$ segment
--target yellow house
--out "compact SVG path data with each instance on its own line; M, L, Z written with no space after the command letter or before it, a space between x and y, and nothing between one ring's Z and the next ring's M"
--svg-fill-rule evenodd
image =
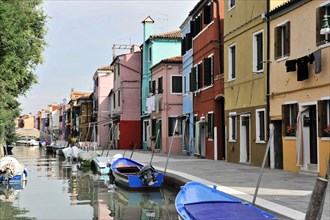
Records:
M226 137L226 157L228 162L244 163L256 166L260 166L263 160L264 155L267 143L268 128L267 90L267 67L266 63L267 55L267 31L266 14L269 8L273 8L284 1L261 1L229 0L225 2L224 23L224 60L225 72L224 76L225 94L225 115Z
M324 28L321 35L322 23L325 18L330 23L330 0L309 1L305 0L291 1L276 8L269 13L270 23L270 119L279 138L275 138L274 143L275 151L283 151L283 169L288 171L299 172L312 172L319 173L322 177L325 174L330 150L330 31L327 33Z

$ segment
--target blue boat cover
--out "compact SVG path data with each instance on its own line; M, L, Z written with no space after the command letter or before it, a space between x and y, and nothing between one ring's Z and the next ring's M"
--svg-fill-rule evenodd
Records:
M210 220L208 219L217 220L223 219L232 220L242 219L247 220L257 220L270 219L270 218L254 210L258 208L256 208L251 205L241 203L233 202L205 202L203 203L199 203L185 204L184 206L186 211L192 219L197 220Z

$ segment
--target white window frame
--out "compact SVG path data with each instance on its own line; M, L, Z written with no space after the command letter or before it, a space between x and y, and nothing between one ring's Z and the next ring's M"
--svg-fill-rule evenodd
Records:
M262 109L256 109L256 143L264 143L266 142L266 112L264 108ZM265 140L260 140L260 123L259 112L264 112L264 132L263 130L264 134L264 138Z
M229 136L228 138L229 142L236 142L237 138L237 116L236 112L230 112L229 115L229 133L228 131ZM232 118L234 115L236 119L235 122L235 139L232 138L233 134L233 122Z
M209 115L212 115L212 120L213 118L212 124L212 128L211 126L213 137L213 138L208 137L209 140L213 140L215 135L214 130L214 120L215 122L214 117L214 113L215 112L211 111L207 113L207 121L209 117ZM209 133L208 130L207 128L207 133ZM210 123L208 120L207 123Z
M236 43L229 45L228 50L228 81L232 81L236 79L237 75L237 70L236 66L237 67L236 63L237 61L236 57L237 51ZM233 79L232 74L233 69L232 62L232 48L235 47L235 76Z
M229 11L235 8L236 6L236 1L238 0L228 0L228 11ZM231 5L231 2L234 1L235 1L235 3L232 7Z
M183 82L183 78L182 75L171 75L171 85L170 83L171 89L171 94L182 94L183 92L183 84L182 86ZM173 77L181 77L181 83L182 81L181 87L181 91L182 89L181 93L173 92Z
M261 34L262 36L262 41L263 39L262 46L262 58L261 63L264 59L264 31L262 30L259 31L254 33L253 36L253 73L257 73L265 71L264 70L264 66L262 62L262 67L259 71L257 68L258 63L258 48L257 39L257 35Z

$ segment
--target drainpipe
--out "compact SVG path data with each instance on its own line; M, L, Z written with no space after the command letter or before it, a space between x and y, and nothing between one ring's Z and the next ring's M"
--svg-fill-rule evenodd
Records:
M270 33L270 21L269 17L270 7L270 0L267 0L266 22L266 33L267 31L266 37L267 55L266 66L267 70L266 75L266 100L267 104L266 109L266 115L267 119L266 119L268 127L267 130L267 138L269 142L270 132L269 126L270 124L270 81ZM268 164L270 167L270 154L268 151Z

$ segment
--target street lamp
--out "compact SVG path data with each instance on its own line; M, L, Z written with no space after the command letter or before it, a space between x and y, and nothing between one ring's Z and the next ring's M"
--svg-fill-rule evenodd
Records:
M322 21L322 29L320 30L320 34L323 35L330 34L330 28L328 20L329 17L330 19L330 15L324 15L324 17Z

